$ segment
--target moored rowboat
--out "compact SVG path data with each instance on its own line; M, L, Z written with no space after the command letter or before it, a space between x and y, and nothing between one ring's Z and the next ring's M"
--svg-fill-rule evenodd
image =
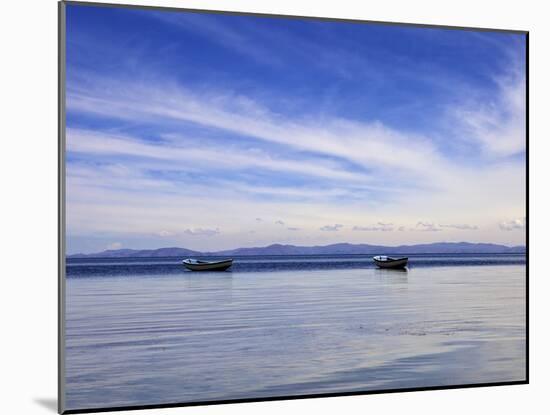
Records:
M407 257L398 258L394 258L386 256L374 256L373 259L377 266L381 268L403 268L407 265L408 261Z
M229 259L220 261L204 261L193 259L186 259L181 262L188 269L194 271L224 271L231 267L233 259Z

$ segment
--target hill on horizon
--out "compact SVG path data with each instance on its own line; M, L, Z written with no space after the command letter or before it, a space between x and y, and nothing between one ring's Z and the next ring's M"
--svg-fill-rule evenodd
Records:
M66 256L70 258L112 258L157 257L206 256L231 256L264 255L324 255L347 254L363 254L367 255L380 254L436 254L485 253L526 253L526 246L516 246L510 247L503 245L488 243L451 242L436 242L438 243L390 246L363 244L337 243L324 246L303 246L276 244L263 247L238 248L230 250L214 251L196 251L178 247L171 247L155 249L146 249L142 250L132 249L107 250L95 253L87 254L79 253Z

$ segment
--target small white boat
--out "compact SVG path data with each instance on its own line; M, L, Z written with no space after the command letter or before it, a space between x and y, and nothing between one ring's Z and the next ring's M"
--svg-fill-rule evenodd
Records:
M194 271L224 271L231 267L234 260L230 259L219 261L204 261L193 259L186 259L181 262L188 269Z
M396 258L385 256L374 256L373 259L377 266L381 268L405 268L408 262L408 257Z

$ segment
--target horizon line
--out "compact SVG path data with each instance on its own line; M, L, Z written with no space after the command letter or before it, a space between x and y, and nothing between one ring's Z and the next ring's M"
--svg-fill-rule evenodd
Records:
M490 242L474 242L462 241L456 242L440 241L438 242L405 244L395 245L388 245L368 243L360 243L338 242L325 245L298 245L279 243L278 242L263 246L239 247L226 249L210 250L197 250L179 246L169 246L154 248L129 248L105 249L101 251L85 253L84 252L66 253L65 256L84 255L90 255L107 252L128 251L154 251L164 249L183 249L203 254L209 254L242 249L261 249L279 245L280 246L289 246L301 248L320 248L343 244L355 246L359 245L378 246L386 248L393 248L410 247L426 245L447 244L459 244L482 245L494 245L509 248L523 248L527 249L527 244L512 245Z

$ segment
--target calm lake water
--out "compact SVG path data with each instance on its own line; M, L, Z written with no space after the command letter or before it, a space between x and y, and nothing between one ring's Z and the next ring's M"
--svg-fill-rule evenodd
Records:
M525 292L526 268L524 255L412 255L408 271L377 270L369 257L351 255L312 257L239 257L229 273L194 273L186 271L175 258L101 259L68 259L67 268L66 325L66 402L69 409L249 398L525 380Z

